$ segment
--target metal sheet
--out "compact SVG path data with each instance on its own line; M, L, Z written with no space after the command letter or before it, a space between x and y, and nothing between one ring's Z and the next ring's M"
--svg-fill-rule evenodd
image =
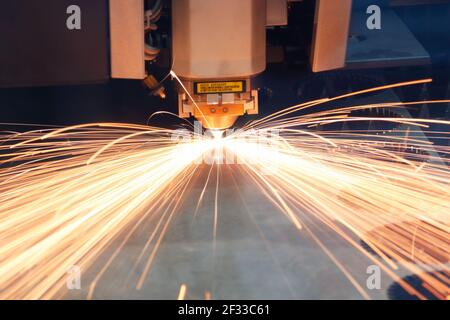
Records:
M187 299L204 299L206 292L210 293L212 299L361 299L360 294L305 230L298 231L290 220L271 203L255 186L251 178L243 174L238 165L222 167L220 173L217 233L215 239L213 235L215 196L215 167L203 196L199 211L194 215L200 195L203 191L210 167L206 166L198 173L198 179L190 188L179 211L169 226L141 289L136 290L136 284L148 261L153 245L145 250L145 246L155 226L155 221L144 222L120 252L97 283L93 295L93 299L176 299L181 284L187 284ZM318 232L322 240L339 259L345 259L345 265L359 283L364 284L367 277L366 268L371 262L333 232L313 227L312 232ZM82 273L82 290L69 290L66 299L85 299L90 289L90 284L121 242L122 236L92 267ZM373 290L374 299L387 299L387 290ZM389 277L383 274L385 289L389 286ZM138 262L141 253L143 258Z

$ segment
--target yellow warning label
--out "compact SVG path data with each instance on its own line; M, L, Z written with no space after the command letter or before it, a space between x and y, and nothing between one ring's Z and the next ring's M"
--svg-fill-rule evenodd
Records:
M223 93L237 93L245 91L245 81L226 81L222 82L195 82L195 94L202 94Z

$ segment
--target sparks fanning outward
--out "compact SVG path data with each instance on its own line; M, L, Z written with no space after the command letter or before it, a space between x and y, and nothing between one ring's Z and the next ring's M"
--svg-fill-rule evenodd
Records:
M53 298L65 287L67 270L74 265L86 268L121 234L127 234L89 287L91 297L98 281L140 222L151 220L154 226L146 246L151 252L136 287L142 287L167 228L182 203L183 198L206 155L213 153L218 171L224 158L234 159L257 187L300 232L309 232L315 241L365 298L369 298L364 285L360 284L311 229L310 224L319 221L324 228L336 233L400 284L407 292L420 298L425 298L422 292L401 279L395 271L400 267L407 269L421 279L423 289L443 300L450 296L450 226L449 121L403 118L372 118L352 115L354 111L372 108L401 108L425 102L390 103L336 108L328 111L314 111L314 106L354 95L400 86L424 83L431 80L421 80L361 91L330 99L321 99L288 108L251 123L229 135L206 138L192 131L168 129L128 124L106 123L82 125L58 129L3 134L0 149L0 297L9 299L20 298ZM399 129L384 135L377 131L341 131L327 130L327 125L339 122L360 122L364 121L401 125ZM370 255L356 238L362 239L377 255ZM214 215L214 234L218 224L216 204ZM433 129L436 124L447 129L438 131ZM437 105L448 101L427 101Z

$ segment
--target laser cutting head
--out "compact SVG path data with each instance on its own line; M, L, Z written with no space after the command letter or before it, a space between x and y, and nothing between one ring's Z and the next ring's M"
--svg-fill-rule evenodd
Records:
M208 129L223 130L231 127L239 117L245 114L258 114L258 94L255 89L250 92L234 93L215 93L201 94L197 92L197 94L179 93L179 112L180 116L185 117L193 116L201 123L204 128Z
M231 127L239 116L246 114L254 114L258 113L257 91L252 89L250 79L256 75L264 71L266 64L266 45L265 40L266 18L266 0L261 0L172 0L172 46L173 70L180 80L178 100L179 114L183 118L193 116L202 123L203 127L210 129L225 129Z

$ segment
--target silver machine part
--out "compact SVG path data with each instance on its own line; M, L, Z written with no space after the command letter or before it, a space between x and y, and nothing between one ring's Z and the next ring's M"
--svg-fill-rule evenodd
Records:
M172 0L172 48L173 70L185 85L179 89L179 115L183 117L195 116L205 128L216 129L224 129L230 127L236 121L237 117L245 113L254 114L258 112L257 92L250 87L250 78L264 71L266 64L266 0ZM230 94L225 90L221 92L215 92L218 96L196 93L194 89L194 83L204 81L222 81L220 80L245 81L245 91ZM221 109L223 101L234 103L233 108L228 104ZM188 90L189 95L185 95L184 88ZM194 102L186 96L193 97Z
M174 70L180 78L195 79L209 79L242 78L253 76L265 70L266 63L265 48L266 0L173 0L172 4L173 38L173 52Z

